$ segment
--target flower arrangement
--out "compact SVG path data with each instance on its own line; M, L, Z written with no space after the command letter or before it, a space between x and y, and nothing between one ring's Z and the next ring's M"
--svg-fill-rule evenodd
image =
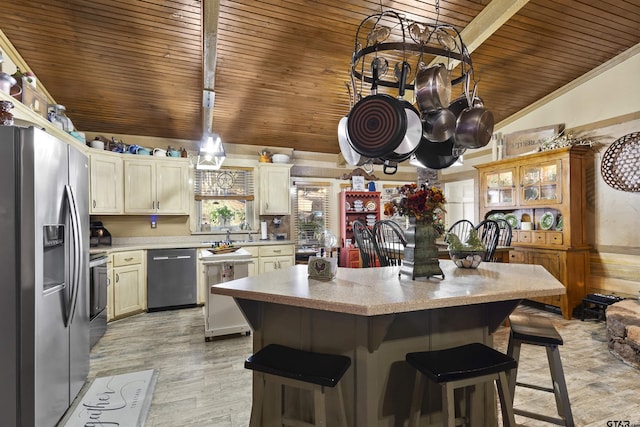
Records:
M555 149L580 145L598 149L600 144L599 140L603 137L584 134L585 133L579 134L565 133L564 130L548 139L542 142L538 150L541 151L546 151Z
M388 216L392 216L396 214L402 216L406 215L415 217L417 221L424 221L435 224L433 225L441 235L444 230L444 220L443 215L446 211L444 207L446 200L444 195L441 189L433 186L429 187L423 184L418 188L417 184L412 183L404 185L397 190L401 196L400 200L388 202L384 204L384 214Z

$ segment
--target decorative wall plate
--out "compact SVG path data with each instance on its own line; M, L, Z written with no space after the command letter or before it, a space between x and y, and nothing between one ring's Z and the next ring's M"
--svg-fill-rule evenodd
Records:
M506 214L504 220L510 225L512 229L517 227L518 225L518 220L515 214L509 213L511 214Z
M540 219L540 227L544 230L548 230L552 228L555 223L555 219L553 214L550 212L545 212Z

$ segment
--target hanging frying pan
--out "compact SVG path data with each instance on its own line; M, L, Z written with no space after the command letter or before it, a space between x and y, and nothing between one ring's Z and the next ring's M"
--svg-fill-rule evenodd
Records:
M472 96L468 87L470 79L467 75L466 88L467 102L468 106L458 115L454 137L457 145L464 148L482 148L488 144L493 134L494 124L494 117L492 113L482 105L476 105L474 101L476 97L477 89L477 84L474 88Z
M431 142L424 137L415 153L416 159L427 168L434 169L444 169L454 164L459 157L452 154L454 143L454 139L452 138L444 142L438 143Z
M347 164L354 166L362 166L368 159L362 156L353 149L349 140L347 129L348 117L346 116L339 121L338 130L338 140L341 152ZM351 85L345 83L346 86L349 93L350 105L350 110L353 104L352 101Z
M449 108L441 108L439 110L423 114L422 120L423 126L423 135L429 140L433 142L444 142L451 138L455 134L457 116Z
M427 68L423 63L419 64L415 79L415 84L416 98L421 112L424 113L432 112L446 107L450 100L451 88L450 72L445 65L440 63Z
M372 66L373 72L372 94L358 101L350 112L347 127L349 139L354 150L364 156L373 158L380 157L393 152L402 142L407 130L407 115L401 103L390 95L377 93L377 85L378 73L377 66Z
M404 138L398 147L391 154L395 161L402 161L408 159L417 148L422 138L422 124L419 112L409 102L404 99L406 80L410 70L410 66L405 60L400 64L401 70L398 77L399 85L399 89L398 100L404 109L407 117L407 129Z

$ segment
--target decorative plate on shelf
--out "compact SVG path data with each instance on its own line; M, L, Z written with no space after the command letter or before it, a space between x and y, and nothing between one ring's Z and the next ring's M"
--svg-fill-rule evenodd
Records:
M537 200L539 195L538 188L536 187L527 187L524 192L525 200L529 201L532 200Z
M498 219L505 219L505 214L501 212L497 212L488 216L487 219L494 220L494 221Z
M551 212L545 212L540 219L540 227L544 230L548 230L552 228L555 222L555 218Z
M562 230L563 228L563 217L561 216L560 215L557 219L556 226L556 230Z
M351 206L349 202L345 202L345 210L348 211L351 209Z
M377 206L375 202L373 201L368 201L365 206L368 211L372 211L376 210Z
M504 220L509 224L512 229L517 227L518 223L518 220L515 214L509 213L510 214L506 214Z

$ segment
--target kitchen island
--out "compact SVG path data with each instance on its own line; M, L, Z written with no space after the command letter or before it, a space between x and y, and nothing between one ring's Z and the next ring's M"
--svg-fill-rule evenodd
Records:
M363 269L339 268L336 277L330 281L308 279L307 266L301 265L248 278L240 279L211 287L211 293L234 297L254 331L254 352L271 342L311 351L343 354L351 358L352 364L338 386L342 388L349 426L400 426L407 420L415 372L404 360L407 352L446 348L471 342L480 342L492 346L492 334L523 298L564 294L566 288L541 266L520 264L482 263L478 269L458 269L450 260L441 260L440 265L445 275L445 279L425 278L414 280L398 275L399 266ZM491 386L477 388L473 396L471 418L479 425L496 425L495 397ZM430 385L429 397L423 404L423 414L431 423L439 420L440 393L436 386ZM252 425L272 426L278 407L277 402L267 400L261 421L252 416ZM298 407L305 417L309 411L305 396L300 396ZM328 410L332 412L336 405L329 392ZM254 392L253 401L254 409L263 398ZM254 385L261 380L260 373L254 373ZM264 391L267 398L274 395L268 388Z

